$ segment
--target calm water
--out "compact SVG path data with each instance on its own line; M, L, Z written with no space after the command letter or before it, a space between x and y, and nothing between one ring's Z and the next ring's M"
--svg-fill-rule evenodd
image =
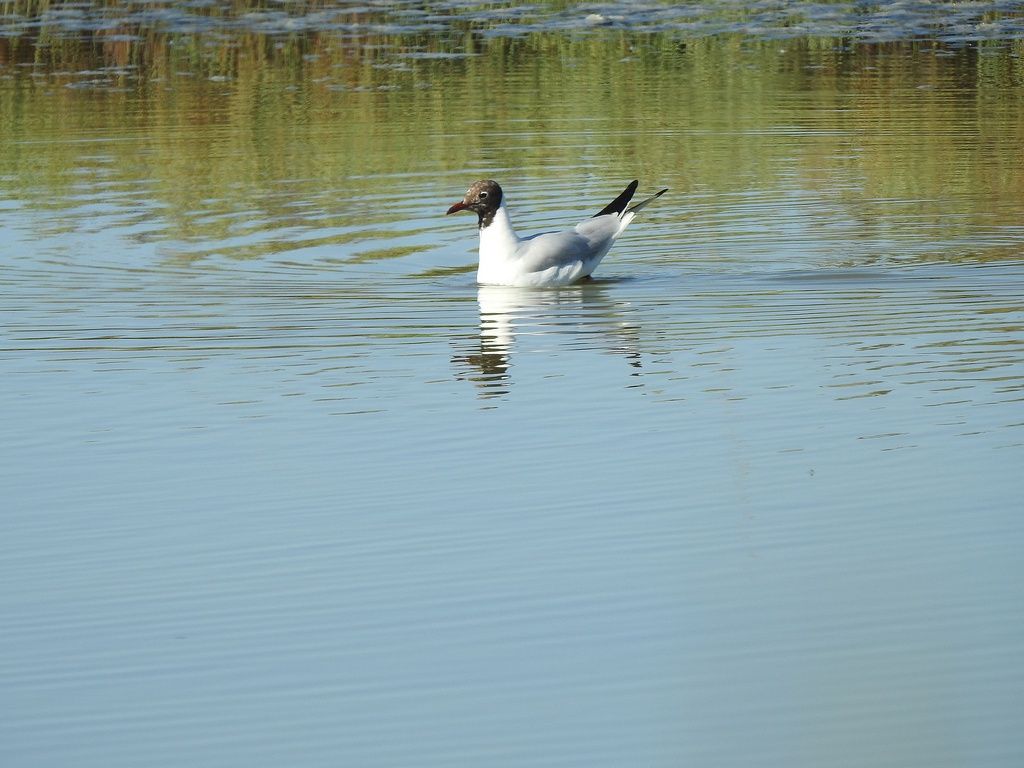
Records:
M1018 766L1024 763L1024 572L1024 65L1020 3L866 6L642 6L493 6L394 4L376 11L320 6L247 16L244 7L81 6L45 11L11 2L0 20L0 400L2 412L0 551L0 762L5 766L929 766ZM618 244L590 284L556 291L476 288L473 221L442 215L476 177L500 179L522 231L557 227L594 213L637 176L643 193L671 187Z

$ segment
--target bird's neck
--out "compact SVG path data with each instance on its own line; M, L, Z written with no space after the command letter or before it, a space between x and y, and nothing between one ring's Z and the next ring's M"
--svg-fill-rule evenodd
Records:
M519 239L514 230L504 201L502 201L488 225L480 227L480 253L482 257L487 253L512 254L519 243Z

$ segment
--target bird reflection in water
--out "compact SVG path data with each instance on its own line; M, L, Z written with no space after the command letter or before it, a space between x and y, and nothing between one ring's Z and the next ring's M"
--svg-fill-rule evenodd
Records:
M613 301L602 283L590 281L554 290L543 290L498 286L478 286L479 334L475 339L464 341L465 349L452 357L456 379L472 381L478 388L480 397L497 397L509 393L512 382L511 370L513 354L524 354L529 350L523 347L523 339L556 336L569 342L568 347L577 350L587 349L620 355L632 369L631 375L639 377L643 365L639 342L639 327L629 318L633 310L628 303Z

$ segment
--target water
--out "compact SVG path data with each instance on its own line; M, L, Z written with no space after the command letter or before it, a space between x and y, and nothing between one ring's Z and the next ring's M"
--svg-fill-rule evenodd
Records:
M1018 766L1021 762L1021 518L1024 367L1024 73L1015 5L961 4L946 26L921 29L914 5L878 44L863 19L821 6L790 6L843 27L786 33L709 4L697 30L657 5L625 20L618 5L587 8L608 18L571 26L572 8L499 9L449 5L429 19L402 5L346 16L295 13L288 36L238 12L146 6L87 7L43 24L9 10L0 51L0 405L3 409L0 678L0 760L5 766L284 765ZM637 221L588 284L550 292L476 287L473 221L442 215L476 177L501 180L523 232L562 225L597 211L636 176L644 193L672 189Z

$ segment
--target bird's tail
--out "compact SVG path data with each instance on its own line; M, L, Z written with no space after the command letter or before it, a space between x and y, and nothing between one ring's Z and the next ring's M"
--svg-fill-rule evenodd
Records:
M621 223L616 237L623 232L635 217L638 212L666 192L667 188L658 192L654 195L630 207L623 212L620 219Z
M666 187L649 198L648 198L626 209L625 213L628 214L635 214L669 190Z

